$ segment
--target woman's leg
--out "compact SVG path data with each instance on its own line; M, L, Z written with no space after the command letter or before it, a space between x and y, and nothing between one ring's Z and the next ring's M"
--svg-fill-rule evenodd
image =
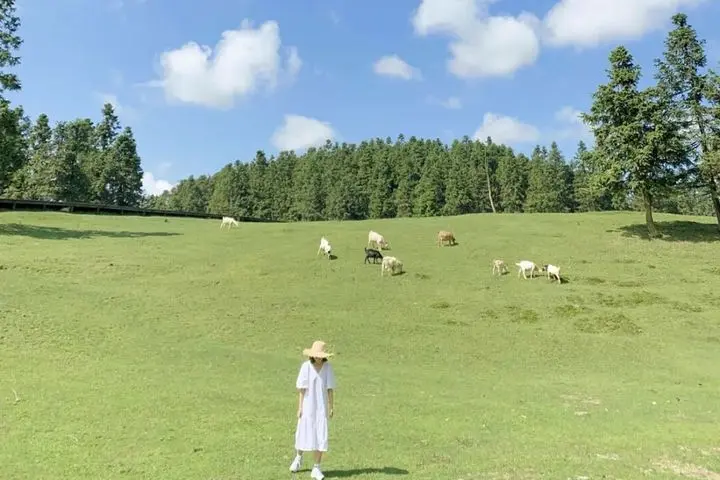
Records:
M319 466L322 460L323 451L316 451L314 452L315 464Z

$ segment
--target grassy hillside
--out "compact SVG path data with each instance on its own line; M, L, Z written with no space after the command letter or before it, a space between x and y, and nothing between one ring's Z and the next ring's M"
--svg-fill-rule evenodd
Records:
M510 215L309 224L241 224L240 228L221 232L218 221L28 213L0 213L0 462L3 479L213 479L290 478L296 403L294 384L303 348L319 337L334 346L338 391L325 470L327 478L394 479L676 478L680 475L720 478L720 465L720 421L718 417L720 350L719 244L711 226L661 222L669 238L651 243L641 238L640 214ZM491 276L492 259L502 257L510 266L522 259L561 265L569 283L558 286L542 278L524 281L512 273L501 278ZM363 265L363 248L370 228L387 236L394 255L405 262L406 275L381 278L379 265ZM332 262L315 256L321 234L329 237L338 258ZM434 242L438 229L453 229L460 245L438 249ZM713 219L659 216L664 222L708 222Z

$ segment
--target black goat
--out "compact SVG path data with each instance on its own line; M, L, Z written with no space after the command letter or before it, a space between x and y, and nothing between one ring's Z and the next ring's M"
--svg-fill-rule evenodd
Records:
M368 260L371 259L373 260L372 264L376 264L378 259L382 260L383 256L380 251L373 249L364 248L365 252L365 259L364 263L368 263Z

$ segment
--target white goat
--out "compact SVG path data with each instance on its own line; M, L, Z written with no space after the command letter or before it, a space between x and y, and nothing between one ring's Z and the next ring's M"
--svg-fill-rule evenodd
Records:
M368 235L368 246L373 247L380 249L386 249L389 245L387 241L385 240L383 236L376 232L371 230Z
M506 265L504 261L502 260L493 260L493 276L497 270L498 275L501 275L508 270Z
M543 266L543 271L546 271L549 280L552 276L556 278L559 284L563 283L562 282L560 275L560 267L550 264L548 264Z
M391 271L391 276L399 272L401 273L403 270L403 263L395 257L389 256L385 256L382 261L381 270L381 277L384 276L385 271Z
M230 230L234 224L234 226L239 227L239 223L235 219L231 217L223 216L222 219L220 228L222 229L223 227L227 225Z
M519 266L518 275L518 279L522 273L523 279L527 279L526 272L530 271L530 279L534 278L534 272L538 270L537 265L531 261L524 260L514 265Z
M322 237L320 243L319 249L318 250L317 255L320 255L321 252L326 255L329 259L330 258L332 249L330 244L328 240L324 237Z

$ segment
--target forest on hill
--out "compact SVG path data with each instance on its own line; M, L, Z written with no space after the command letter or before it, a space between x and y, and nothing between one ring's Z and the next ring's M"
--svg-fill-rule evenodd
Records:
M300 221L450 215L484 212L569 212L644 209L650 235L655 233L652 211L715 216L720 224L720 77L708 67L704 40L699 39L684 13L673 15L662 58L655 60L654 85L640 89L641 69L626 46L617 46L608 57L607 81L594 92L592 108L581 116L595 138L592 150L581 142L571 158L566 158L555 143L535 147L530 157L487 139L459 138L448 145L438 140L403 136L371 139L355 144L331 142L300 154L285 151L270 157L260 150L251 161L230 163L214 174L182 179L172 190L157 196L143 195L141 162L131 127L122 128L112 105L105 104L99 121L83 118L52 124L44 113L31 122L20 105L13 105L4 94L22 89L20 79L10 71L21 62L17 53L23 41L17 34L20 23L13 0L0 1L0 197L53 201L69 201L201 212L279 220Z

